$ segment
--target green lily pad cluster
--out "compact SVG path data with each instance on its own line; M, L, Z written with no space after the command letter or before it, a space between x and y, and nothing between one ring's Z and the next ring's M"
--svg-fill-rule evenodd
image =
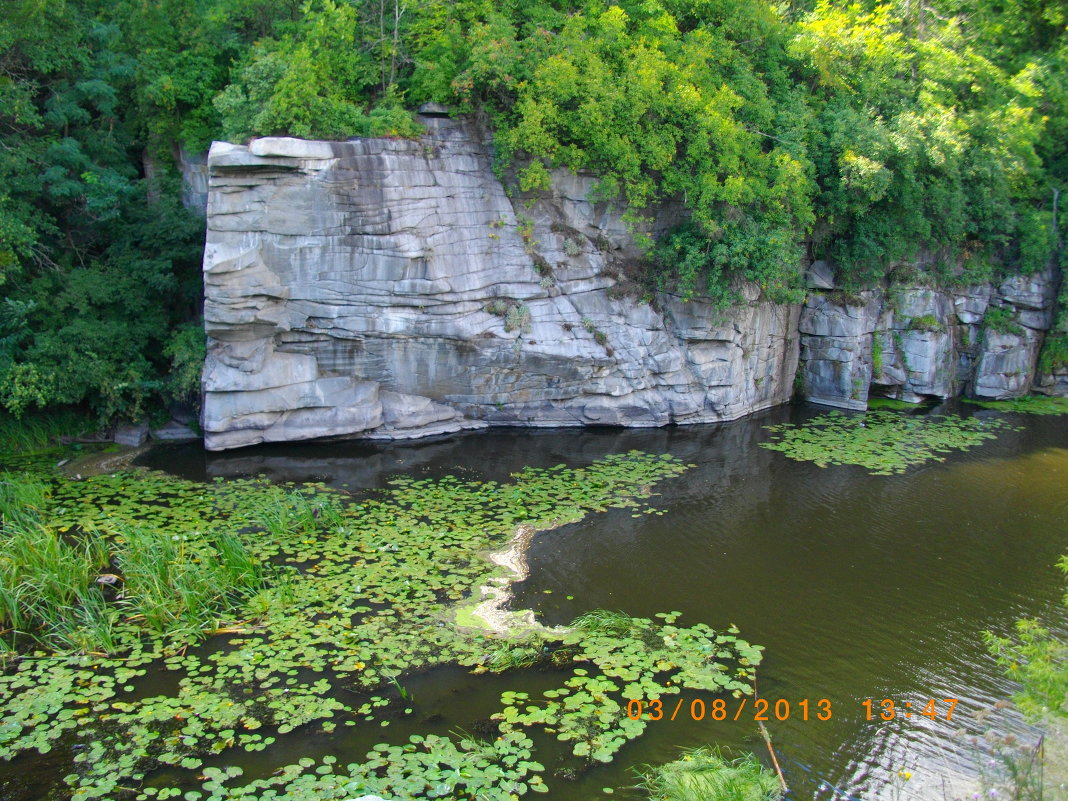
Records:
M536 701L523 692L507 692L502 696L503 710L495 715L505 733L539 725L559 740L571 743L573 756L597 762L610 762L621 747L644 732L647 722L640 714L636 720L627 714L627 704L630 699L651 700L680 693L683 689L730 693L739 696L752 693L756 667L760 662L762 649L739 638L735 626L720 633L701 623L688 628L673 626L680 612L662 614L663 624L642 618L604 612L579 618L563 638L556 654L565 654L572 663L589 663L591 668L576 667L559 688L548 690Z
M545 634L546 642L519 644L454 624L455 605L502 570L478 555L508 542L520 525L539 531L611 508L658 512L642 500L656 482L682 473L687 467L672 457L634 452L607 457L585 468L526 469L503 482L400 478L385 492L350 495L312 484L279 486L253 479L200 484L142 470L75 480L40 472L42 486L9 507L33 506L34 525L79 554L90 540L99 551L84 575L108 614L107 638L81 618L84 604L73 598L64 639L25 635L5 653L0 693L0 759L51 751L70 765L55 789L56 798L348 798L367 793L414 798L508 799L545 788L526 727L552 728L569 735L576 758L604 762L641 729L625 716L626 693L659 694L689 688L746 692L760 651L729 632L675 627L673 614L660 623L623 617L612 625L579 625L567 635ZM384 743L349 765L293 759L287 736L296 729L330 732L341 726L381 728L411 711L396 679L413 671L451 662L482 671L527 665L541 657L499 661L503 649L550 655L563 670L553 713L538 721L506 700L498 717L501 735L491 743L418 735L403 744ZM215 767L234 751L277 753L280 767L273 776L242 784L238 767ZM196 597L182 595L198 575L223 592ZM94 570L112 571L113 585L99 589ZM220 582L219 571L229 571L234 582ZM198 618L180 611L195 606Z
M952 415L904 415L889 411L874 411L849 415L833 411L811 419L800 425L788 423L764 427L772 433L772 441L761 443L761 447L780 452L793 460L814 462L821 467L832 465L857 465L868 469L876 475L889 475L905 472L909 467L931 461L945 461L945 455L955 450L965 450L997 437L997 432L1015 428L1004 421Z
M398 798L454 799L458 801L510 801L529 791L544 792L547 787L539 774L545 767L531 758L534 743L520 733L510 733L488 743L467 736L458 741L435 735L412 735L407 742L399 745L378 744L368 753L364 762L338 765L336 757L326 756L318 762L306 757L277 771L271 777L240 784L235 781L243 774L239 767L205 768L202 789L184 792L170 788L149 788L148 797L174 797L174 791L189 801L266 801L273 799L292 801L321 801L325 799L350 799L370 794Z

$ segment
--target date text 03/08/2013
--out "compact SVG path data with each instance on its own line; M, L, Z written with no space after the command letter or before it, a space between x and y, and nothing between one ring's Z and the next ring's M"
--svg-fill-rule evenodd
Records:
M645 719L651 721L684 719L721 721L751 719L758 722L774 720L784 721L792 717L803 720L829 721L834 715L832 702L825 698L816 700L802 699L792 703L786 699L771 700L758 698L753 700L743 697L732 705L720 697L709 702L696 698L687 703L685 699L678 699L673 707L669 700L666 706L662 699L629 699L626 708L627 716L633 720ZM926 717L932 720L940 718L950 721L958 701L954 698L926 699L919 702L864 699L859 705L868 720L890 721L901 718Z

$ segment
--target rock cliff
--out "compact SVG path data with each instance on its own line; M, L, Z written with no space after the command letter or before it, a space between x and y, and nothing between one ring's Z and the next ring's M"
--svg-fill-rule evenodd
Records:
M889 289L850 294L822 291L810 292L800 318L802 392L808 400L844 408L865 409L870 394L916 402L928 397L945 398L964 393L983 399L997 400L1020 396L1033 390L1063 395L1066 387L1052 376L1036 382L1035 367L1044 332L1051 326L1056 296L1056 277L1052 269L1032 276L1013 276L996 287L985 285L943 291L921 286L896 286Z
M1031 383L1037 350L1054 308L1052 274L952 294L916 287L844 297L831 291L830 276L818 274L805 306L772 305L744 287L744 302L724 313L699 300L684 303L668 294L642 299L622 268L637 256L618 208L589 200L593 177L555 173L552 192L538 198L510 198L494 173L487 135L474 123L427 109L421 118L428 131L420 141L381 139L324 142L264 137L244 146L215 142L208 157L205 323L208 337L202 425L209 450L323 437L409 438L495 425L543 426L644 425L728 421L791 399L801 356L800 382L813 401L863 409L870 389L906 399L951 395L968 387L987 398L1021 394ZM650 225L653 233L678 221L680 210L668 205ZM1000 330L982 329L982 319L992 304L1004 310Z
M265 442L337 436L412 437L492 425L557 426L608 425L646 426L728 420L789 400L798 357L798 307L761 302L752 292L745 303L724 314L705 304L662 296L649 303L634 298L618 266L633 255L617 209L587 200L593 178L559 174L552 196L529 205L510 199L494 174L487 138L475 124L430 113L422 118L428 129L422 141L371 139L329 143L280 138L256 139L247 147L216 142L209 155L208 225L204 265L206 326L209 344L204 374L203 426L207 448L217 450ZM657 225L672 224L667 208Z

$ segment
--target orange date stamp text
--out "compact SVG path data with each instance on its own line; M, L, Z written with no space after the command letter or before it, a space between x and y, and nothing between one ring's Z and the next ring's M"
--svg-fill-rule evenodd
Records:
M706 703L703 699L697 698L687 702L680 698L673 704L660 699L629 699L626 708L628 717L633 720L674 720L688 717L693 720L731 721L750 720L761 722L773 720L785 721L793 716L806 721L810 720L829 721L833 715L832 702L825 698L816 700L802 699L792 702L786 699L771 700L759 698L753 699L743 697L731 703L721 697Z

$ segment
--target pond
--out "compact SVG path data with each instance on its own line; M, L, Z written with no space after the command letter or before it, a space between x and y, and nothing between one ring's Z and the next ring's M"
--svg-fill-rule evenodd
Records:
M432 442L380 445L352 443L276 446L212 455L191 447L158 449L144 463L195 479L265 474L275 481L319 481L341 489L380 487L397 474L425 477L448 475L502 481L524 466L579 465L629 450L671 454L694 467L657 485L653 505L666 514L636 516L628 509L614 509L536 536L528 551L530 576L515 587L514 608L534 608L546 624L564 624L587 610L601 608L647 617L668 609L719 628L735 623L748 640L767 647L758 675L758 694L769 702L767 728L794 798L969 798L977 771L991 769L989 751L971 738L988 730L1016 737L1023 748L1035 744L1039 735L1002 703L1014 691L983 646L980 631L1008 634L1017 618L1033 616L1064 630L1062 576L1052 567L1065 548L1068 519L1068 426L1058 417L1006 415L1017 427L978 447L889 477L851 466L818 467L757 446L768 439L767 425L808 420L822 410L792 406L726 425L646 430L499 430ZM711 708L699 722L698 694L684 692L682 712L655 722L609 766L594 768L572 781L549 781L552 798L592 798L634 782L628 765L674 760L680 748L715 742L769 756L748 708L737 722L711 720ZM469 730L491 712L503 690L551 685L539 672L476 677L459 668L439 668L409 682L420 712L438 731ZM882 720L884 698L896 702L894 720ZM830 701L831 719L817 720L819 700ZM728 719L740 702L727 696Z
M266 490L239 480L262 475L275 485L314 483L355 499L341 521L350 533L324 538L311 529L290 528L280 552L265 534L260 554L305 573L294 586L297 629L275 608L275 632L238 625L186 652L146 645L131 662L65 661L7 685L27 694L18 719L0 724L0 743L22 743L14 760L0 763L0 795L11 801L69 797L64 785L106 789L111 765L135 778L112 787L116 794L146 773L140 797L177 797L202 786L212 798L258 798L252 785L232 796L223 787L227 770L241 769L244 781L268 781L277 768L304 760L304 769L329 775L333 764L360 763L376 743L403 744L412 736L494 740L505 697L520 691L537 700L599 693L599 680L552 658L502 673L486 672L486 638L454 638L440 615L483 570L470 557L469 542L496 543L523 518L554 521L528 541L525 579L512 585L511 608L535 610L540 623L556 627L596 608L659 621L660 631L700 644L702 630L670 627L709 625L729 660L753 654L739 636L765 647L753 695L713 694L686 682L685 653L660 711L645 697L628 706L646 725L605 747L610 763L588 765L550 735L531 733L551 800L636 799L634 765L670 762L684 749L714 743L773 761L755 718L759 712L793 798L957 801L1000 781L1006 754L1027 761L1040 737L1006 702L1015 689L983 645L981 631L1008 635L1020 617L1036 617L1061 634L1068 632L1057 560L1064 552L1068 513L1068 430L1063 417L1009 414L952 405L945 407L998 436L888 476L852 465L821 466L760 447L778 435L768 427L811 422L827 410L787 406L727 425L656 429L495 430L432 441L277 445L212 455L193 445L156 447L140 463L181 479L118 477L55 485L58 530L66 531L78 505L133 522L169 511L169 525L189 533L222 520L267 523L246 505L258 503ZM87 755L106 767L87 780L64 774ZM445 557L457 579L421 580ZM360 505L381 489L395 494L382 507ZM651 490L654 495L619 507L611 498ZM370 653L365 640L390 643L390 653ZM608 659L602 646L568 646ZM840 418L876 427L878 416ZM284 596L284 586L268 596L268 608ZM455 538L440 549L428 537ZM420 550L434 557L416 568Z

